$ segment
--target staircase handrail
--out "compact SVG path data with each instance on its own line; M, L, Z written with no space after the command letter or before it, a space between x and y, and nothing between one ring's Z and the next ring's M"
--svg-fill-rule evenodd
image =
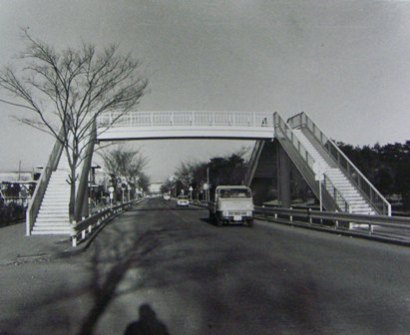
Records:
M293 146L307 164L312 173L315 174L314 169L315 160L309 153L300 141L299 141L290 127L282 118L276 111L274 115L275 134L278 134L278 130L282 131L281 132ZM326 175L324 181L325 190L330 193L333 197L337 205L341 210L345 210L346 212L350 212L351 210L350 204L349 204L338 189L334 185ZM326 189L326 185L329 186L330 190ZM322 181L320 184L322 188Z
M29 236L31 235L31 231L38 214L43 199L51 176L52 172L56 170L63 150L63 144L60 139L64 137L64 127L62 126L58 134L59 139L57 139L56 140L46 166L44 167L38 180L32 197L29 203L26 213L26 235Z
M300 127L306 127L331 157L334 158L340 168L345 172L348 177L358 188L376 210L381 214L391 216L391 205L385 198L363 174L351 161L335 143L324 134L321 130L308 116L305 112L302 112L288 119L287 123L293 128ZM368 193L363 185L367 185L368 189ZM380 207L380 203L383 205ZM344 166L343 161L346 166Z
M257 164L257 157L261 147L263 144L263 142L264 141L260 140L256 142L250 158L248 162L248 166L244 180L244 184L248 186L250 186L251 180L251 178L254 172L255 168Z

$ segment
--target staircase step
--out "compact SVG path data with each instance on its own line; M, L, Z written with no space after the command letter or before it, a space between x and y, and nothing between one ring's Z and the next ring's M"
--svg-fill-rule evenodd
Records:
M69 222L69 217L68 212L64 214L54 214L56 213L50 214L44 214L44 213L40 215L40 213L37 217L37 221L65 221Z
M64 224L65 225L70 225L69 218L38 218L38 219L35 224L35 227L37 224L41 225L45 225L43 224L49 225L53 225L55 224L60 225Z
M52 213L48 214L42 213L37 216L37 221L44 220L67 220L68 222L69 216L67 213L63 214L57 213Z
M65 196L55 195L55 196L51 194L48 194L46 198L45 196L44 199L50 200L54 199L59 200L66 200L70 198L69 196Z
M61 203L47 204L43 204L40 209L41 210L45 211L52 210L63 210L67 211L69 206L69 203L67 202L63 202Z
M67 230L57 231L51 229L39 230L34 230L34 227L31 233L33 235L58 235L71 236L71 231Z
M59 229L66 227L71 227L71 225L68 220L64 221L41 221L35 224L34 227L56 227Z

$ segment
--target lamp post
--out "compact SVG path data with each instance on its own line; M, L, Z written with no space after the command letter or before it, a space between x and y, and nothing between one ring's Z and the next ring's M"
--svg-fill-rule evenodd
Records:
M191 203L193 199L192 198L193 187L191 185L189 188L189 193L190 201Z

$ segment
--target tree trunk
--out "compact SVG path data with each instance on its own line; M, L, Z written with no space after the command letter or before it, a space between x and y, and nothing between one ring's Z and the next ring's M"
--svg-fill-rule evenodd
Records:
M75 170L73 171L71 171L71 176L70 193L69 212L69 216L70 222L77 219L75 216L76 210L76 189L75 174Z
M74 221L72 220L78 221L76 207L77 206L76 201L76 175L77 159L74 154L73 157L72 165L70 167L70 195L69 210L69 214L70 222Z

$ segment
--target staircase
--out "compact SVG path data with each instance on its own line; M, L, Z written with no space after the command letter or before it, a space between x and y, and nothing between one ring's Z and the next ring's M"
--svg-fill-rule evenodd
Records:
M336 198L343 198L348 203L349 211L355 214L376 215L391 216L391 205L339 148L335 143L324 134L321 129L303 112L288 119L287 125L303 146L315 162L320 166L324 176L324 185L331 196L328 184L332 184L336 190L340 193L340 197L332 196L338 201Z
M351 212L349 204L332 182L330 179L325 176L323 181L319 184L316 178L316 173L315 169L318 164L313 157L309 151L313 152L313 149L308 150L300 140L290 125L285 122L277 112L274 113L275 135L281 146L281 147L298 170L312 191L318 199L321 198L323 208L328 211L337 211ZM316 155L316 159L318 159L318 155Z
M57 170L53 171L50 178L39 212L32 231L32 235L48 235L52 234L59 235L71 235L71 226L69 220L69 210L70 186L67 182L68 174L69 174L68 163L65 154L63 153L58 164Z
M370 205L343 173L336 165L332 163L330 158L326 157L326 153L320 152L309 139L303 132L301 129L292 129L295 135L307 151L313 158L316 164L320 165L325 177L325 187L331 195L331 190L328 183L326 183L327 178L329 179L336 189L338 190L349 205L351 212L355 214L363 214L372 215L376 214L375 210Z

